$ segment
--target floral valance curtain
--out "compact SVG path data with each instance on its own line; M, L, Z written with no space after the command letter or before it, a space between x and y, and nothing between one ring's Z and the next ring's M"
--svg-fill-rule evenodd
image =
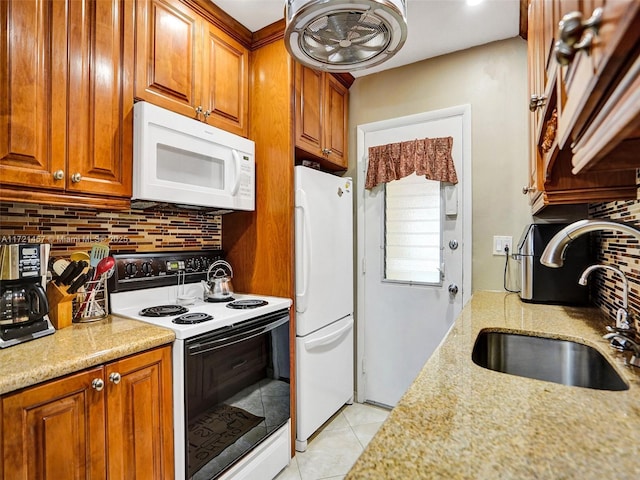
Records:
M380 183L384 183L405 177L415 172L418 175L423 175L428 179L456 184L458 181L451 153L453 141L453 137L442 137L440 138L428 138L376 146L369 148L369 158L365 189L371 189Z

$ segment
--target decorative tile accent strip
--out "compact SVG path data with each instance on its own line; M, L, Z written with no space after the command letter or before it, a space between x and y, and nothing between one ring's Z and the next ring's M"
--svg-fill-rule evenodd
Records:
M616 266L624 273L628 280L629 288L629 308L637 314L640 310L640 245L638 241L626 235L608 231L609 232L599 232L593 237L598 263ZM593 302L615 321L616 312L622 305L623 284L619 276L612 273L599 270L593 273L594 277L591 290ZM589 205L589 218L607 219L627 223L640 229L640 201L622 201L593 204Z
M15 203L0 203L0 243L50 243L52 255L59 256L67 256L73 251L83 250L89 252L93 243L107 243L113 253L160 250L216 249L222 249L222 216L218 215L180 210L166 211L133 210L117 212L100 211L89 208L55 206Z

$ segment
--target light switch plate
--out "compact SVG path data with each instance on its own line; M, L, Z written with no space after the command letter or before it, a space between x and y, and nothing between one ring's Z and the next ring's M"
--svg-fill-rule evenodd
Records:
M493 236L493 255L505 255L505 246L508 246L510 254L513 254L512 240L512 236Z

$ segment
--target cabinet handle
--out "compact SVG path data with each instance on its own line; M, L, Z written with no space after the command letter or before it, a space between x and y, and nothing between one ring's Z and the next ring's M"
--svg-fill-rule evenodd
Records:
M93 380L91 386L97 391L102 391L104 387L104 382L101 378L97 378Z
M82 177L80 173L74 173L71 177L71 181L74 183L79 183L82 179Z
M58 170L54 172L53 175L54 180L62 180L64 177L64 171L62 170Z
M534 112L539 108L540 108L545 105L546 101L546 97L543 95L532 94L530 99L529 108L530 112Z
M535 187L529 186L525 186L524 188L523 186L522 193L525 195L532 193L536 191Z
M116 385L120 383L121 379L121 375L117 372L114 372L109 375L109 381Z
M576 11L565 14L559 23L559 39L555 45L555 55L559 64L564 65L569 65L573 60L577 51L584 50L589 53L594 38L597 34L602 21L603 12L601 7L597 7L594 11L591 17L584 22L582 14L583 13Z

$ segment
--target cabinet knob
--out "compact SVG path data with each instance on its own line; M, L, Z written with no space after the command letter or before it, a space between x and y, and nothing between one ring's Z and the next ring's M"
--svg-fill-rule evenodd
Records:
M543 95L532 94L530 99L529 108L530 112L534 112L539 108L540 108L545 105L546 101L546 97Z
M212 112L210 110L206 110L203 114L205 118L205 119L209 117L210 116Z
M121 375L117 372L114 372L109 375L109 381L116 385L120 383L121 379Z
M196 106L198 107L194 107L196 115L196 118L200 116L200 115L204 113L203 107L201 106Z
M535 187L529 186L525 186L524 188L523 186L522 193L525 195L532 193L536 191Z
M62 180L64 177L64 171L62 170L58 170L54 172L53 175L54 180Z
M104 382L101 378L97 378L93 380L91 385L93 389L94 389L97 391L102 391L104 387Z
M564 65L569 65L573 60L577 51L584 50L589 53L594 38L597 34L602 21L603 12L601 7L595 9L591 17L584 22L582 12L575 11L568 13L559 21L559 31L558 35L559 39L556 43L554 49L556 58L559 64Z
M323 155L328 156L331 152L333 150L326 148L324 148L320 151L322 151Z
M80 173L74 173L71 177L71 181L74 183L79 183L82 179L82 177Z

